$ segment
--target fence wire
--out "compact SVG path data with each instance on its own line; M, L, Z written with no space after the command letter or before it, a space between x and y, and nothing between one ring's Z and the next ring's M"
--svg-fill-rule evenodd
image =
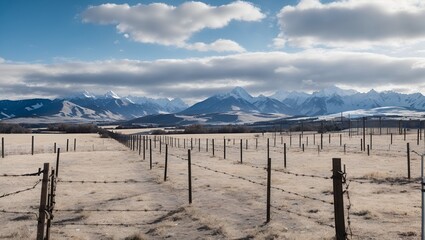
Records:
M6 193L2 195L0 195L0 198L8 197L9 196L16 195L20 193L32 190L42 181L41 179L39 180L31 187L24 189L8 193Z

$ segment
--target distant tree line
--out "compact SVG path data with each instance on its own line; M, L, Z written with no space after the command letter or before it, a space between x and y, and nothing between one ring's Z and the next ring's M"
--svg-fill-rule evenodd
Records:
M200 124L195 124L193 125L185 126L183 134L192 134L213 133L248 133L255 132L253 129L245 126L235 125L231 125L212 127L206 127Z
M93 124L51 124L53 125L49 125L47 128L48 131L55 131L67 133L98 133L100 128Z
M22 125L16 124L0 123L0 133L30 133L31 131L31 130L21 126Z

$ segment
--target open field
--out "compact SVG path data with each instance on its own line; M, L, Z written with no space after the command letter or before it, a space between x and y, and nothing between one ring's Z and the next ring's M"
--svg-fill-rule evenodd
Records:
M318 149L321 134L305 133L301 138L305 151L300 146L300 133L284 134L238 134L174 135L161 136L161 149L159 137L149 136L152 140L152 171L149 165L149 150L145 150L145 160L142 150L132 150L112 139L102 138L95 134L43 134L1 135L5 140L5 158L0 158L0 175L37 172L44 162L49 162L54 168L57 156L53 152L54 142L61 148L59 174L56 192L56 202L51 231L51 239L122 239L132 236L138 236L143 239L332 239L335 234L332 186L332 158L341 158L346 167L349 199L344 193L345 217L349 216L351 232L347 229L351 239L418 239L420 235L421 200L420 185L420 157L411 152L411 179L407 180L406 142L410 143L411 150L421 153L425 151L425 142L422 138L417 146L417 134L413 129L406 136L393 134L393 144L390 144L390 135L373 135L373 144L369 155L360 149L361 134L349 137L347 133L332 133L329 144L329 133L323 134L323 149ZM36 216L32 213L38 213L40 197L40 183L33 189L0 198L0 239L35 239L37 224ZM33 186L40 176L14 177L0 176L0 196ZM271 221L266 225L266 194L267 138L270 143L270 156L272 163ZM191 152L192 168L193 204L188 204L188 167L187 156L192 138L192 148ZM168 142L168 178L164 183L165 142ZM283 143L287 144L287 169L283 165ZM31 136L35 136L35 154L31 156ZM243 164L240 163L240 138L243 146ZM226 160L222 146L226 141ZM212 151L212 138L215 142L214 157ZM370 144L370 136L366 134L366 144ZM76 152L73 147L74 138L77 142ZM69 138L69 149L64 151ZM205 146L208 138L208 152ZM139 132L132 128L131 133Z

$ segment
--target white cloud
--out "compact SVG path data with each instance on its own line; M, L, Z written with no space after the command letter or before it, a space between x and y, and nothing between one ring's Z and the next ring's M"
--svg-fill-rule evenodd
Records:
M235 51L240 52L242 48L236 43L230 40L220 39L211 44L200 43L190 44L188 41L194 33L207 29L216 29L225 27L232 21L259 21L265 17L261 10L250 3L242 1L237 1L226 5L216 6L211 6L201 2L186 2L177 7L161 3L154 3L146 5L140 4L130 6L127 4L105 4L90 7L82 13L83 22L101 24L109 24L116 25L117 31L126 37L138 42L147 43L151 43L203 51L209 51L218 49L220 51Z
M279 39L284 39L288 45L307 48L317 46L352 48L363 49L375 47L397 47L415 43L425 41L425 1L409 0L405 0L401 1L397 0L344 0L327 3L322 3L317 0L302 0L297 6L287 6L281 9L278 18L281 31Z
M233 41L224 39L219 39L214 42L210 44L207 44L200 42L195 43L191 44L186 44L185 47L187 49L192 50L203 51L201 52L209 51L224 52L228 51L237 52L245 52L245 49L242 47L237 43Z
M62 95L81 89L97 92L120 89L124 94L143 90L149 96L176 97L196 99L200 99L216 92L232 88L237 85L245 86L254 93L275 91L279 89L292 90L315 90L332 85L337 85L356 89L373 88L378 89L382 86L391 86L418 91L425 92L425 58L401 57L392 57L380 54L347 52L330 50L309 50L296 53L272 52L244 53L225 56L187 59L166 59L153 61L117 60L86 62L71 61L46 64L15 63L8 61L0 63L0 94L1 98L15 97L22 97L37 94L41 97L46 97Z

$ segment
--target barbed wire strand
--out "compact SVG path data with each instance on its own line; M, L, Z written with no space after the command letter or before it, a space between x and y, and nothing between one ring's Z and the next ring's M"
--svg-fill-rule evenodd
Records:
M35 188L42 180L41 179L39 180L31 187L24 189L16 191L9 193L5 193L7 194L0 195L0 198L3 198L9 196L18 194L24 192L29 191Z

